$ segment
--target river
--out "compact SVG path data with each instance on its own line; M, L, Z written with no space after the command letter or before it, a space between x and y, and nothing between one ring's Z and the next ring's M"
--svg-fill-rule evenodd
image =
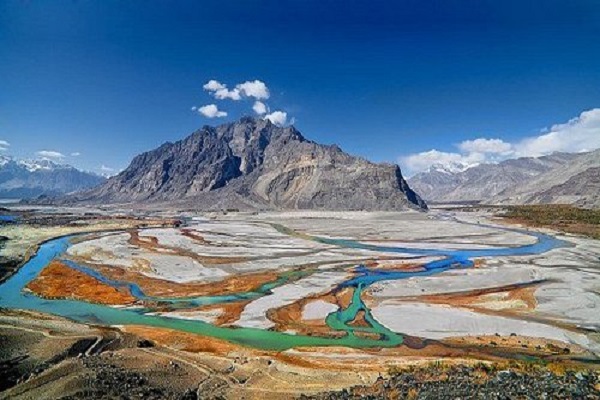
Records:
M0 307L38 311L65 317L78 322L107 325L141 325L168 328L222 339L235 343L260 349L279 351L300 346L344 346L356 348L381 347L394 347L403 343L404 335L390 330L378 322L372 315L361 299L361 293L368 286L378 281L404 279L411 277L437 274L452 268L469 268L473 266L472 258L482 257L539 254L568 244L551 236L540 233L510 229L522 233L535 236L537 241L533 244L516 247L464 250L420 249L400 247L388 247L363 243L351 240L314 237L309 239L340 247L377 251L406 253L418 256L435 256L441 259L424 264L421 271L412 272L372 270L362 265L357 269L354 277L342 283L339 287L355 287L352 303L346 308L333 312L327 316L326 321L330 328L345 332L344 337L334 338L289 334L256 328L218 327L202 321L177 319L153 314L153 309L112 307L75 300L60 299L54 300L43 299L25 290L25 286L51 261L65 253L73 236L54 239L41 245L37 253L12 276L0 286ZM285 284L290 279L308 275L313 270L285 272L278 280L265 285L256 291L224 296L211 296L181 299L158 298L146 296L140 287L131 283L111 280L91 269L69 262L69 266L94 277L114 287L126 286L137 299L167 303L178 310L208 304L214 304L244 299L254 299L268 294L272 288ZM369 326L358 327L349 325L361 310ZM356 335L355 332L370 333Z

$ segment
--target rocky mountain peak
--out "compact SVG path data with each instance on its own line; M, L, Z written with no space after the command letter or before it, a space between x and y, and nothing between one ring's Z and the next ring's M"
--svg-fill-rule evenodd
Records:
M267 120L250 117L244 117L238 121L213 127L205 126L183 139L174 143L166 143L156 149L136 156L128 168L98 188L78 195L71 199L76 201L147 202L179 201L199 209L229 208L344 209L377 209L394 210L408 207L425 208L425 204L408 186L397 165L372 163L364 159L346 154L337 146L325 146L306 139L294 126L280 127Z

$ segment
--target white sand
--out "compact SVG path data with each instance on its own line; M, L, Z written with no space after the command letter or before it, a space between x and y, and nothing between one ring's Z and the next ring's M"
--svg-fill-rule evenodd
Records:
M338 310L339 306L323 300L318 300L307 303L303 309L302 316L302 320L324 320L329 314Z
M507 336L514 332L518 335L551 339L569 343L575 343L587 348L596 347L584 335L566 331L555 327L539 323L479 314L471 311L447 306L416 303L407 303L391 301L385 301L371 310L374 318L393 331L426 338L437 339L459 336L492 335L497 333L503 336Z

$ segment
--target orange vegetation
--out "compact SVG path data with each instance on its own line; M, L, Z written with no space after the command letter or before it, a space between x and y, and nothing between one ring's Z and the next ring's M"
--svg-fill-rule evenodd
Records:
M135 325L122 328L127 332L137 335L163 345L180 350L197 353L203 352L221 355L227 355L232 352L241 351L257 354L263 354L264 352L252 350L220 339L193 334L165 328L160 328L140 326Z
M214 295L223 295L251 291L255 290L265 283L275 281L278 277L275 272L265 272L231 276L220 281L215 282L197 283L179 283L152 277L145 276L137 272L113 266L97 265L89 265L103 274L103 275L115 280L134 283L140 286L146 295L158 297L184 297Z
M47 267L43 269L39 276L28 284L27 288L42 297L49 298L70 298L108 305L122 305L134 303L135 299L129 292L124 289L117 289L103 283L96 279L69 267L59 261L52 261Z
M213 324L219 326L231 324L239 319L242 312L248 303L250 303L250 299L246 301L240 301L204 306L201 310L221 309L222 313L219 317L217 317Z

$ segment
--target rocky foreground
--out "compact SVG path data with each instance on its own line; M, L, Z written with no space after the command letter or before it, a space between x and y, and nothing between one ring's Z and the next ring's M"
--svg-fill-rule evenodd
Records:
M358 386L345 390L312 396L301 396L302 399L334 400L339 399L535 399L600 399L600 376L597 371L565 371L561 368L536 368L528 367L526 371L522 369L524 365L518 365L514 368L498 370L495 365L479 364L475 366L454 366L450 367L436 366L415 371L399 371L391 374L390 378L380 378L373 386Z

